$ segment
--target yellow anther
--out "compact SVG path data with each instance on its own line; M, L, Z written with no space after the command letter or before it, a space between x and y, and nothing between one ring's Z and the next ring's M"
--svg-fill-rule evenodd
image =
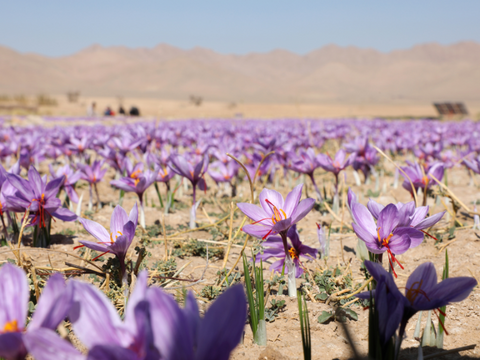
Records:
M10 332L17 332L19 331L18 327L18 323L17 320L13 320L11 321L6 323L4 327L3 332L7 333Z

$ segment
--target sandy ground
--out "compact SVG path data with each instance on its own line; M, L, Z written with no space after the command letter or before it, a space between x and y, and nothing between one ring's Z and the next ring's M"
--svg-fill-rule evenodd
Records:
M421 263L431 261L435 264L439 278L444 264L444 251L443 246L447 245L450 258L450 276L474 276L480 280L480 232L471 230L473 219L459 210L458 217L465 227L456 230L453 239L447 240L452 219L448 215L431 231L440 233L442 241L436 245L434 240L427 238L420 246L397 258L404 264L405 270L398 269L398 285L403 287L409 274ZM303 359L297 301L272 291L268 299L286 300L286 307L273 323L267 323L268 348L254 345L249 325L245 327L244 342L233 352L232 359ZM312 334L312 351L314 359L345 359L352 355L341 325L337 321L319 325L317 318L324 311L330 311L333 307L323 301L309 299L308 304ZM445 337L445 350L478 343L480 336L480 293L477 287L466 301L447 307L446 327L450 335ZM58 221L53 224L54 242L48 257L46 251L23 246L23 253L31 257L34 265L58 268L66 268L65 261L81 265L81 260L55 251L61 251L71 254L79 254L72 249L83 239L93 240L78 223L65 223ZM354 253L357 243L356 235L349 233L331 235L330 255L327 266L332 267L338 266L345 271L349 262L355 284L363 284L363 276L360 272L360 261ZM202 194L204 201L198 211L197 225L203 226L219 219L219 214L227 212L231 201L235 202L248 201L249 189L244 181L239 185L237 197L233 199L218 195L216 186L211 182L209 192ZM470 186L466 171L462 169L453 169L448 175L451 190L468 206L480 198L480 186ZM340 223L327 212L314 210L299 223L302 239L307 245L318 248L315 222L324 222L338 228ZM108 228L114 204L118 201L119 193L107 184L114 174L111 170L99 187L101 201L105 204L102 209L94 212L93 219ZM352 309L358 313L358 321L348 320L347 324L359 352L365 355L367 351L368 312L353 304ZM188 213L191 202L191 189L180 188L175 211L165 217L166 229L188 224ZM398 201L406 202L411 200L409 193L400 186L393 188L393 177L386 176L380 179L380 194L376 201L385 204ZM177 258L177 269L186 266L178 276L192 281L200 279L206 265L205 257L186 257L182 259ZM200 296L203 286L217 284L217 271L222 268L223 260L211 256L202 282L190 288L197 294L202 310L208 301ZM162 211L151 205L152 198L158 208L158 201L152 186L147 193L149 205L145 209L147 227L162 219ZM164 244L160 242L164 236L150 238L151 244L146 247L152 255L147 259L150 266L165 256ZM351 186L363 204L368 201L367 190L375 191L375 184L358 187L354 183L352 173L348 171L347 186ZM211 232L207 229L176 236L177 242L184 243L189 239L200 239L213 241ZM403 343L404 348L417 347L418 343L413 337L417 316L407 326L407 338ZM228 257L227 270L234 265L240 253L242 241L236 241ZM222 247L228 239L228 221L219 226L226 235L219 235L216 239L220 244L208 243L215 248ZM334 180L331 175L319 170L316 174L317 181L329 188ZM326 266L322 259L314 262L305 262L306 267L313 273ZM128 212L136 200L136 195L126 194L123 205ZM277 189L285 196L289 185L285 179L280 179ZM9 258L14 258L8 248L4 247L0 249L0 261ZM444 211L442 203L436 205L433 199L428 199L434 213ZM347 223L351 222L348 211L340 208L339 215ZM85 183L77 191L88 200L88 189ZM479 358L479 348L461 354ZM242 217L240 213L234 220L234 228L239 227ZM136 258L133 243L127 258ZM406 358L416 358L416 350L411 353L405 353ZM174 240L168 240L167 245L171 254ZM65 229L71 229L74 235L64 236ZM307 191L313 195L313 187L307 182ZM137 229L136 245L143 234ZM266 268L264 278L269 279L271 274ZM84 215L87 205L85 200L82 209ZM390 165L386 163L385 170L391 170ZM305 280L297 279L298 286ZM174 230L167 230L167 234L173 234ZM177 282L169 285L177 286L182 284ZM26 243L31 235L26 235ZM99 267L103 262L97 260ZM422 319L425 324L426 313Z
M143 116L167 119L202 118L265 118L314 117L318 118L333 117L434 117L438 115L431 103L425 102L399 101L380 103L370 102L346 103L307 103L299 101L293 101L289 103L235 103L204 101L200 106L194 105L186 99L185 101L148 98L124 98L120 99L116 97L82 97L75 103L68 102L66 96L50 96L58 102L56 106L45 106L38 108L36 113L40 115L71 116L84 116L88 105L95 101L97 105L97 112L101 115L108 105L116 112L121 102L127 111L133 105L139 107ZM465 103L472 118L480 118L480 103ZM18 109L14 110L3 109L0 103L0 115L26 114L26 112ZM29 105L33 105L34 99L29 99Z

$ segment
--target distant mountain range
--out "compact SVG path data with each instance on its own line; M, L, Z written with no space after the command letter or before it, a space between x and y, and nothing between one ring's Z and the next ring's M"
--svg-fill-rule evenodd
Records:
M384 53L371 49L329 45L302 56L285 50L276 50L266 53L254 53L243 55L220 54L208 49L198 48L183 50L169 45L161 44L153 48L103 47L96 44L70 56L54 58L28 53L21 53L5 47L0 47L0 94L63 94L70 90L79 90L82 95L99 96L154 97L165 99L186 99L191 95L200 96L207 100L216 100L230 102L368 102L415 101L480 101L480 44L473 42L463 42L447 46L431 43L415 46L409 49Z

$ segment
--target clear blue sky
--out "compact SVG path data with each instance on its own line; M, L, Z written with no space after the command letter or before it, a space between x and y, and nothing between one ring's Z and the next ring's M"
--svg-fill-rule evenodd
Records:
M73 53L94 43L106 46L123 45L130 47L152 47L159 43L166 43L185 49L200 46L224 53L265 52L278 47L302 54L331 43L343 46L351 45L374 48L383 51L410 47L416 44L435 41L444 44L467 40L480 41L480 0L458 0L454 1L434 0L328 0L167 0L0 0L0 44L25 52L34 52L52 56L59 56Z

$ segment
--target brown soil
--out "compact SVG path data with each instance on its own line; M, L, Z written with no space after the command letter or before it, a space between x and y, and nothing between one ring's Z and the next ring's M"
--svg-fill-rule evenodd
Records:
M444 264L445 251L442 247L447 245L450 261L450 276L474 276L480 280L480 233L472 230L473 219L462 210L456 214L465 227L455 230L455 239L447 240L451 221L447 215L431 232L445 231L442 242L435 246L435 240L428 238L419 246L398 257L406 270L397 269L399 287L403 286L409 274L421 263L430 261L435 264L439 278ZM287 306L273 323L267 323L268 344L267 349L253 344L250 328L246 326L243 344L239 345L232 355L231 359L303 359L297 301L286 296L272 293L268 299L285 299ZM321 312L332 310L331 304L317 300L316 302L308 301L312 340L313 359L343 359L353 356L341 325L337 321L319 325L317 319ZM465 301L447 307L446 327L450 335L445 337L444 348L449 349L478 343L480 336L480 294L477 287ZM353 254L357 244L356 236L351 232L343 234L334 234L331 238L329 266L333 267L337 265L344 269L351 260L350 268L353 272L354 284L363 283L363 275L359 272L360 260ZM57 221L52 226L52 234L57 234L66 229L72 229L76 234L72 236L56 235L51 250L77 254L73 249L81 239L94 240L83 231L80 224ZM469 185L469 179L464 169L449 170L448 176L450 188L466 205L472 207L472 203L480 198L480 187ZM207 213L224 213L229 207L230 198L217 196L216 185L209 183L210 189L206 194L197 214L197 223L203 226L219 219L212 215L207 218L202 209ZM308 246L318 247L315 222L333 223L333 228L340 225L330 214L314 210L299 223L301 238ZM50 252L48 257L44 250L22 246L22 252L30 257L36 267L43 266L58 268L66 268L65 261L80 264L80 260L62 253ZM106 206L94 213L93 219L108 228L113 208L110 204L115 204L118 200L119 193L108 185L114 174L111 170L99 187L101 200ZM365 355L367 351L368 312L353 304L352 309L358 313L358 321L347 320L347 325L360 354ZM188 225L191 191L179 191L175 212L165 216L166 225L176 228L179 224ZM386 176L380 179L380 196L375 200L383 204L399 201L406 202L411 200L408 192L400 186L394 190L392 177ZM207 261L200 257L188 257L183 259L177 258L178 268L186 265L179 277L192 280L200 280ZM198 297L204 285L215 285L217 278L216 272L222 268L223 259L210 258L203 282L191 287ZM153 187L148 190L149 205L145 210L147 226L161 220L163 211L150 206L152 200L159 206ZM347 173L347 185L352 187L359 197L359 201L366 205L368 189L375 190L375 182L359 187L354 185L350 169ZM403 343L403 348L417 347L418 343L413 337L417 315L407 325L407 338ZM165 253L163 244L148 246L152 256L148 259L149 265L164 258ZM247 201L250 193L246 181L238 185L238 195L233 203ZM196 231L177 237L182 238L211 240L211 233L204 231ZM232 247L227 264L228 269L232 267L240 255L241 246ZM316 176L320 185L324 182L327 189L331 186L333 176L320 171ZM125 194L123 206L129 212L137 198L135 194ZM305 262L307 268L313 272L325 266L324 261ZM87 210L88 196L88 186L82 186L78 189L79 195L84 192L83 211ZM14 257L6 247L0 249L0 261ZM435 205L433 199L428 199L434 213L444 211L443 204ZM351 223L348 211L341 208L338 215L347 223ZM285 196L288 191L286 180L281 179L278 190ZM466 356L479 357L479 348L461 353ZM405 358L417 358L416 349L405 351ZM238 227L243 218L239 215L234 221L234 227ZM135 244L131 245L129 256L135 258L134 251ZM205 307L206 299L199 298L201 308ZM313 194L313 187L307 182L308 193ZM390 164L385 164L386 171L394 171ZM263 273L266 279L271 278L268 269ZM224 243L228 239L228 232L226 237L216 239ZM172 244L171 239L167 244L171 252ZM222 230L228 230L228 225L222 225ZM305 280L297 279L298 286ZM161 234L158 239L150 240L163 240ZM183 285L176 282L173 286ZM208 244L215 247L220 245Z

